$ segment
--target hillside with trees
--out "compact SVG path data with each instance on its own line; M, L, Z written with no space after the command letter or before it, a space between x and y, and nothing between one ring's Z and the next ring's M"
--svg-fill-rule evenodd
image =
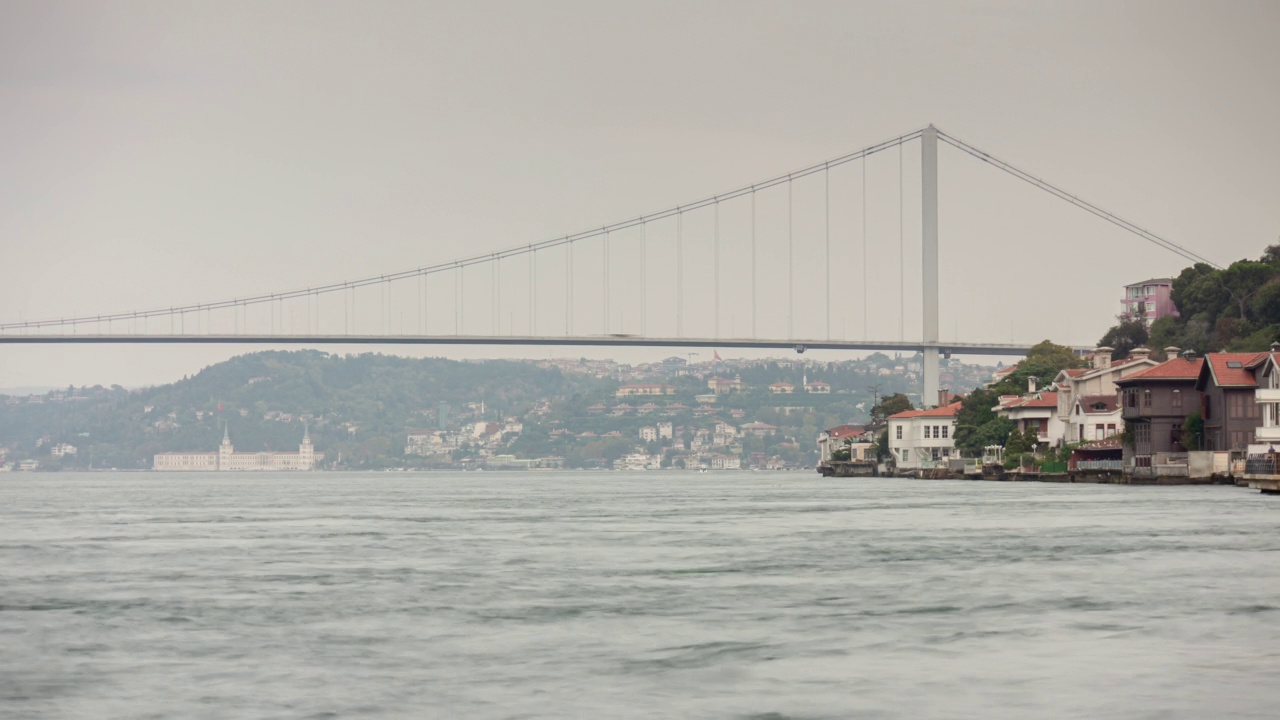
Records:
M864 420L877 397L887 401L914 388L910 370L921 358L892 358L879 354L866 359L835 362L738 361L666 368L661 362L637 367L606 361L550 361L413 359L381 354L341 355L315 351L265 351L237 357L171 384L143 389L70 387L31 397L0 397L0 457L9 463L37 459L41 469L148 468L156 452L214 451L226 427L237 451L294 451L306 428L329 468L455 467L496 455L530 458L559 457L567 467L597 467L632 452L661 452L669 462L672 448L706 447L722 422L736 429L707 451L749 458L761 456L797 466L816 461L815 438L823 428ZM409 433L448 433L448 452L430 457L407 450ZM663 382L673 387L675 395L618 397L619 386L629 382ZM707 399L709 376L741 377L743 390ZM643 428L669 421L679 434L660 443L642 440ZM949 365L958 386L989 376L989 368ZM830 394L804 393L804 380L827 382ZM784 381L795 386L794 394L771 393L768 385ZM737 432L736 428L753 422L773 427L766 432ZM495 436L476 427L502 426ZM74 455L53 450L74 445ZM639 409L653 399L659 409Z
M1258 260L1240 260L1221 270L1201 262L1186 268L1173 280L1172 298L1180 316L1160 318L1147 327L1141 319L1122 315L1101 339L1099 344L1114 348L1113 358L1125 358L1134 347L1147 346L1160 358L1164 347L1173 346L1198 352L1251 352L1264 350L1280 337L1280 245L1271 245Z

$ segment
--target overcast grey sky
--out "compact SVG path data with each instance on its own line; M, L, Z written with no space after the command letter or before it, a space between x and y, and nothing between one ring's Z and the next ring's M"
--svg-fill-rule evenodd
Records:
M197 302L389 272L531 242L658 210L820 161L932 123L1219 262L1256 256L1280 234L1280 2L737 2L112 2L5 2L0 13L0 322ZM1074 344L1095 341L1117 311L1121 284L1177 271L1187 263L946 148L942 158L943 336L992 341L1049 337ZM867 165L873 317L863 329L860 293L860 168L832 177L837 287L836 335L898 335L897 153ZM167 382L244 348L0 348L0 386ZM821 283L801 270L796 294L805 334L821 334ZM744 335L744 280L726 277L721 323ZM814 186L797 190L803 248L815 251ZM778 324L785 294L776 283L762 290L763 322ZM727 273L743 268L741 234L726 242ZM611 329L634 332L637 319L620 299ZM705 268L709 244L693 239L689 273ZM905 333L919 332L919 305L907 301ZM906 184L918 183L918 152L908 148ZM906 237L918 230L918 205L908 196ZM669 318L664 291L657 291L652 314ZM904 249L910 285L912 244ZM501 320L517 331L524 318Z

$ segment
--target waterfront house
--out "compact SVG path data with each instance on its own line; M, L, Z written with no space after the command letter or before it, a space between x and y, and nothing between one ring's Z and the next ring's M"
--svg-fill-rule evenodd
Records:
M1257 363L1254 371L1256 380L1255 401L1260 407L1261 424L1254 432L1255 446L1250 448L1250 453L1272 452L1272 447L1280 447L1280 344L1272 344L1270 352L1262 354L1262 360Z
M770 393L775 394L793 394L795 387L793 384L786 382L776 382L778 383L773 383L768 386Z
M825 430L818 435L817 442L819 452L820 464L829 462L833 453L842 447L849 446L851 451L851 460L863 460L869 448L872 452L870 457L874 460L874 442L863 426L847 424Z
M1243 450L1255 443L1255 432L1262 424L1262 409L1256 400L1260 372L1271 353L1207 353L1196 387L1200 394L1200 405L1204 433L1202 448L1210 451Z
M1254 374L1256 382L1255 401L1258 405L1261 423L1254 431L1254 443L1249 446L1244 477L1252 487L1259 488L1267 492L1280 492L1280 470L1277 466L1280 459L1280 373L1280 345L1272 344L1270 352L1262 353L1260 361L1255 363Z
M831 394L831 386L826 382L814 380L816 381L809 381L804 384L805 392L811 394Z
M1051 391L1045 392L1037 391L1021 396L1003 396L1000 400L1000 404L993 408L996 413L1014 422L1019 432L1029 436L1034 436L1038 444L1051 447L1062 443L1065 432L1065 426L1057 412L1058 404L1058 393Z
M925 410L910 410L892 415L888 418L889 448L898 470L912 470L932 467L935 462L955 456L954 433L956 420L961 408L961 402L957 401L946 406Z
M1117 380L1121 378L1155 366L1160 363L1150 357L1150 351L1146 348L1135 348L1127 359L1111 360L1112 347L1097 347L1090 359L1090 368L1065 369L1055 377L1054 384L1058 390L1058 416L1064 427L1064 437L1068 443L1096 438L1096 424L1117 424L1116 432L1123 431L1123 423L1117 412L1115 420L1089 417L1089 411L1097 401L1092 399L1101 396L1118 396ZM1166 356L1177 357L1179 349L1175 347L1165 348ZM1080 414L1076 413L1080 398L1090 397L1091 401L1082 405Z
M1099 441L1119 435L1124 428L1118 393L1108 395L1089 395L1078 397L1070 414L1067 426L1066 442L1082 442Z
M1150 468L1158 455L1187 452L1182 435L1186 415L1199 407L1199 396L1196 386L1205 359L1192 356L1189 351L1183 356L1170 359L1153 367L1121 378L1116 381L1121 393L1122 417L1125 424L1131 428L1133 455L1132 468Z

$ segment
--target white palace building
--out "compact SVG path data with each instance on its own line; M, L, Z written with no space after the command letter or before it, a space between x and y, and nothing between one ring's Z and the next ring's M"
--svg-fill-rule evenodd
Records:
M229 437L229 431L224 430L224 438L216 452L176 452L155 454L153 462L153 470L172 472L240 472L265 471L309 471L314 469L323 458L323 453L316 452L309 437L309 432L305 430L298 452L235 452Z

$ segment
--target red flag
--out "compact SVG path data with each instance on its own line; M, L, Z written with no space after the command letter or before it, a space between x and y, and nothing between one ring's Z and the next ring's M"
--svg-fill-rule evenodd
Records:
M223 406L221 402L219 402L218 405L218 411L221 412L223 411Z
M722 359L719 355L717 350L713 350L714 360L717 361L722 361Z

